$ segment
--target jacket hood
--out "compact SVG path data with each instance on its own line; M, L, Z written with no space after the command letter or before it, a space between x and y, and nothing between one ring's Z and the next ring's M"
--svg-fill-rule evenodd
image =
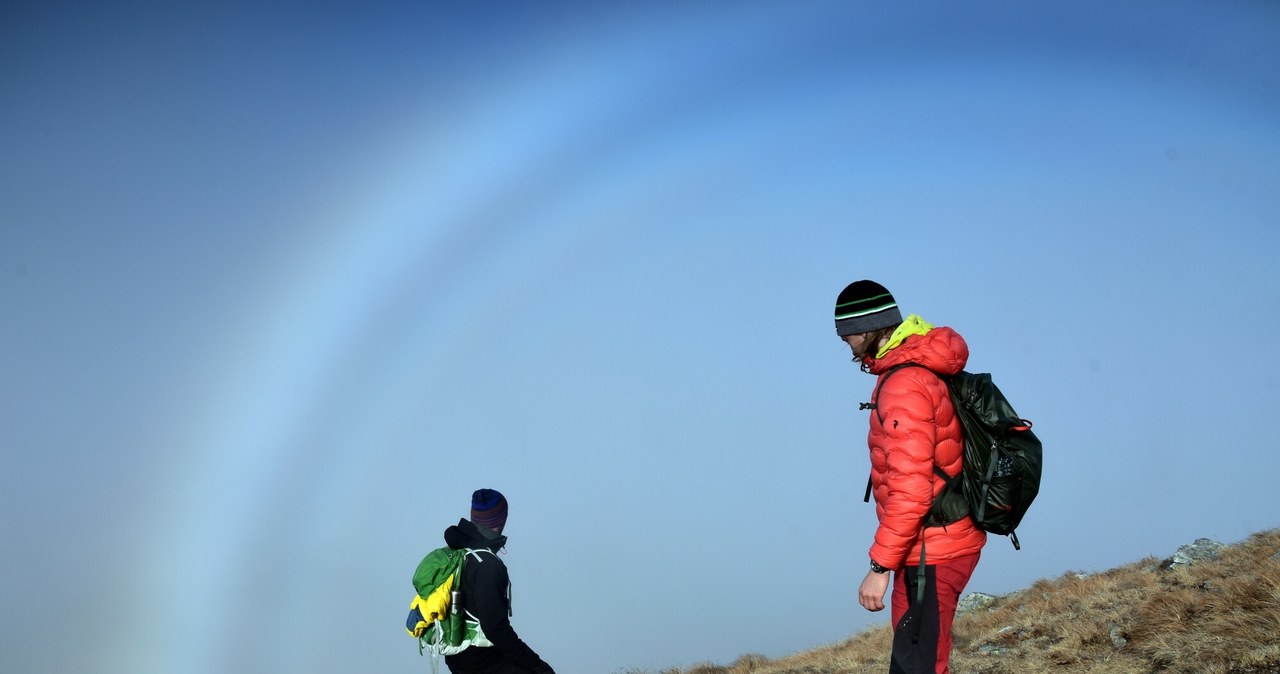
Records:
M492 539L486 537L473 522L465 518L461 518L457 525L449 526L444 533L444 539L447 546L453 549L488 549L496 553L506 545L507 537L500 535Z
M907 363L915 363L943 375L953 375L959 373L966 366L969 353L967 343L959 334L949 327L935 327L931 327L923 332L917 331L906 335L879 357L866 359L870 374L879 375L896 365ZM899 336L895 332L894 339Z

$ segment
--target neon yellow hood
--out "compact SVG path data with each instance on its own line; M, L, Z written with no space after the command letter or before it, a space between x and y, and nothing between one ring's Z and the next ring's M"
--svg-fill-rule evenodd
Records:
M898 327L887 342L876 354L877 359L882 358L892 349L899 345L908 337L915 335L924 335L935 327L931 324L924 321L919 315L910 314Z

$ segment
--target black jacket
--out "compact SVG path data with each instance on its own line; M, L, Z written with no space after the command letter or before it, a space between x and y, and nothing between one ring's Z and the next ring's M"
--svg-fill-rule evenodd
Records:
M494 645L490 647L470 647L458 654L446 656L446 664L454 674L487 671L504 661L510 662L534 674L554 674L554 670L520 639L510 623L510 583L506 565L497 555L481 554L479 558L468 556L463 569L461 584L463 608L478 620L485 636ZM472 522L464 518L444 532L445 543L452 549L487 549L496 553L504 547L507 539L503 535L493 539L486 538Z

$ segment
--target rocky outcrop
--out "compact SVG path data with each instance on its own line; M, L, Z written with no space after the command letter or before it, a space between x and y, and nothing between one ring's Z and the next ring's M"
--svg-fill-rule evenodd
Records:
M989 608L998 598L992 595L980 592L971 592L960 599L957 603L956 614L961 615L972 612L983 610Z
M1192 543L1180 546L1173 556L1163 560L1159 568L1164 571L1192 565L1202 560L1218 558L1227 545L1207 538L1199 538Z

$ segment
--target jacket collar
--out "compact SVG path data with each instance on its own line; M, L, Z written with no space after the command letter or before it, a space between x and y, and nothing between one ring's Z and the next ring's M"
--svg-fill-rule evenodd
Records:
M506 545L508 537L498 534L494 539L485 535L476 524L465 518L461 518L457 525L449 526L444 533L444 540L449 547L455 549L488 549L496 553Z

